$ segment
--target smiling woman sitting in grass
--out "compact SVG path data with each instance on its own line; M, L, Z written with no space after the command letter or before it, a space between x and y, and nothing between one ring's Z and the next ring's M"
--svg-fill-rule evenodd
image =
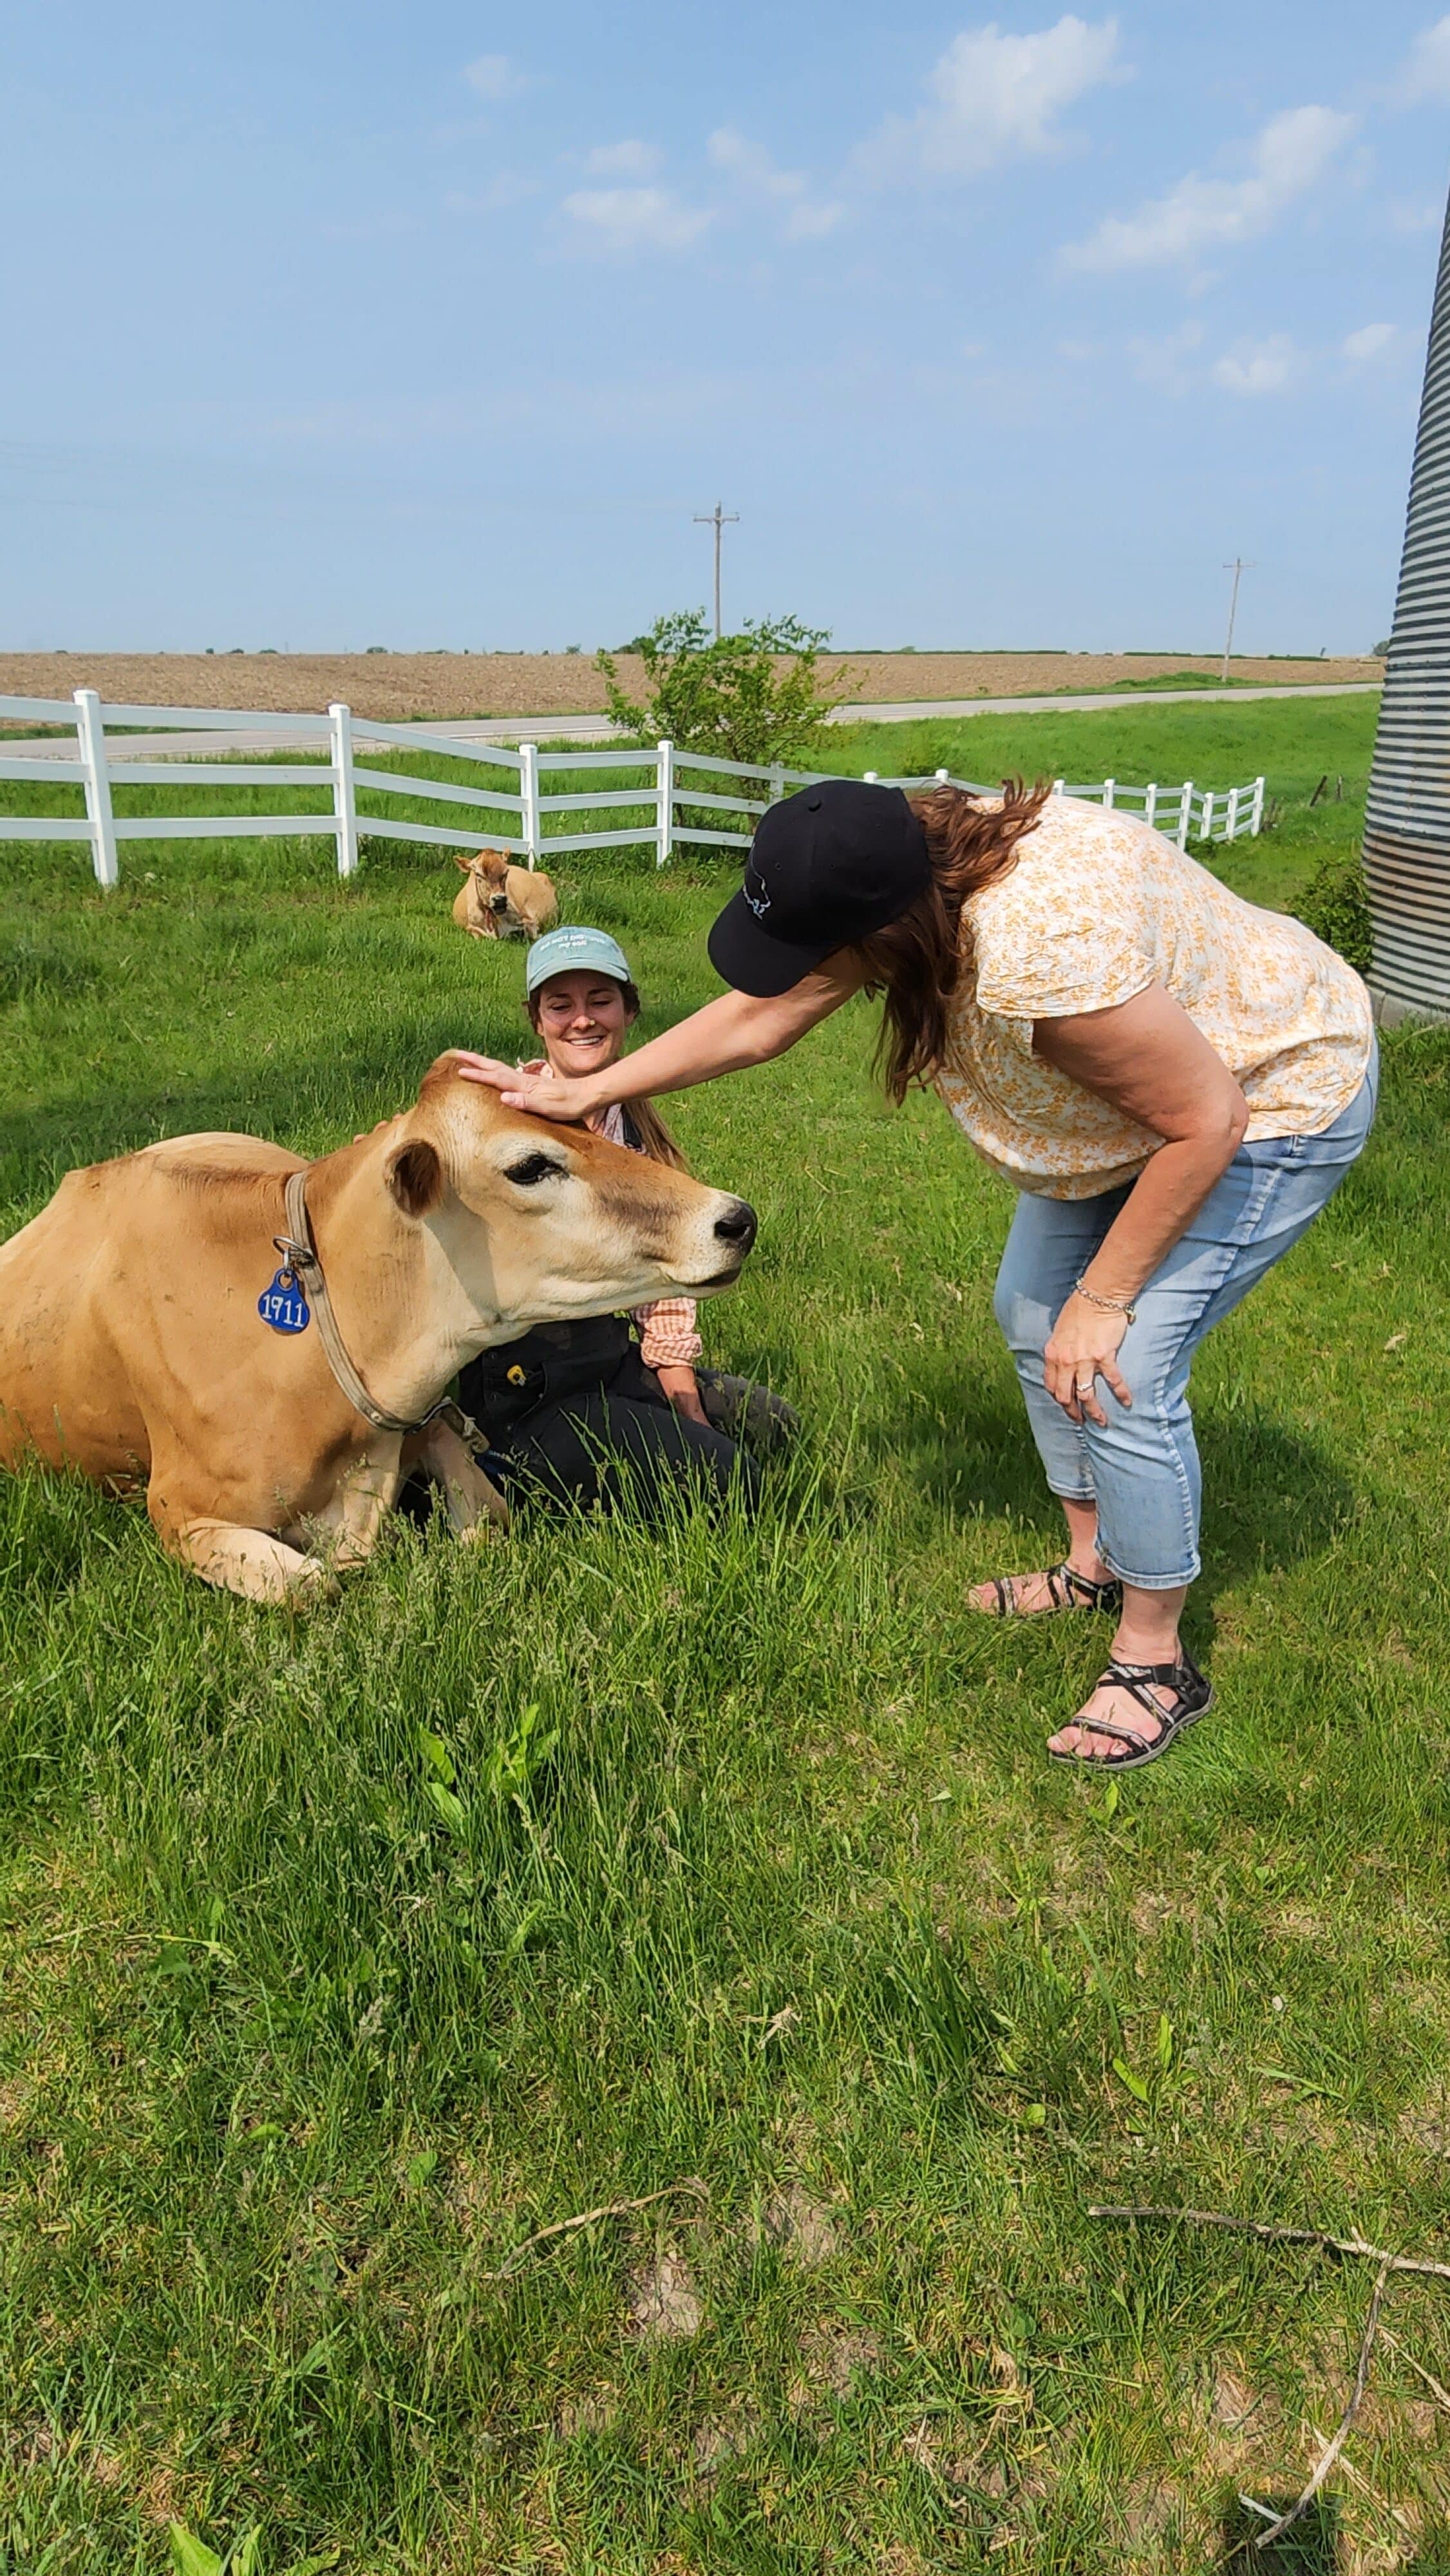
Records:
M1299 923L1244 902L1142 820L1017 785L990 799L945 785L917 795L845 779L821 782L766 811L739 892L714 925L710 957L734 990L609 1070L550 1087L477 1059L471 1069L520 1107L585 1118L646 1091L675 1090L779 1055L858 991L884 993L886 1086L899 1102L912 1082L935 1084L977 1150L1019 1193L995 1299L1049 1486L1064 1508L1069 1548L1058 1566L983 1584L973 1606L1002 1618L1100 1610L1119 1616L1111 1656L1087 1702L1048 1744L1053 1758L1121 1770L1154 1760L1211 1704L1212 1689L1181 1642L1180 1615L1199 1560L1200 1471L1186 1389L1197 1343L1304 1233L1362 1149L1374 1115L1377 1067L1369 997L1357 974Z
M742 1429L770 1440L794 1424L787 1407L744 1381L699 1367L702 1346L693 1297L659 1299L633 1314L537 1327L517 1341L490 1349L468 1365L459 1379L462 1400L489 1437L501 1481L553 1499L588 1504L626 1499L647 1510L667 1487L722 1495L735 1482L748 1503L756 1499L756 1470L737 1442ZM531 1077L559 1088L617 1065L641 1003L625 953L605 931L571 926L544 935L529 951L525 1007L545 1053L525 1069ZM627 1110L612 1104L593 1113L588 1122L611 1141L677 1167L683 1157L649 1100L635 1093Z

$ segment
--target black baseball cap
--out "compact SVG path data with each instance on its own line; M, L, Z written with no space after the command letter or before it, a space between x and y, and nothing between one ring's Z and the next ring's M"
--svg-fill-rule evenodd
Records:
M902 790L850 779L820 781L769 807L759 822L747 861L743 886L716 919L707 941L711 961L726 983L752 997L774 997L787 991L832 953L861 939L902 915L930 883L930 862L924 830Z

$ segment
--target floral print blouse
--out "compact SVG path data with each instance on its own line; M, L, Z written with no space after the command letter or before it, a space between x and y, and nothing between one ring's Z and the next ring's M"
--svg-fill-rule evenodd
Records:
M1233 1072L1250 1106L1247 1140L1324 1131L1345 1110L1365 1077L1372 1043L1372 1006L1360 976L1297 920L1249 904L1147 823L1123 811L1052 796L1019 844L1010 873L969 900L962 915L967 962L951 1011L948 1047L937 1087L982 1158L1018 1188L1068 1200L1095 1195L1135 1179L1162 1140L1033 1053L1033 1023L1119 1005L1157 982L1176 1000Z

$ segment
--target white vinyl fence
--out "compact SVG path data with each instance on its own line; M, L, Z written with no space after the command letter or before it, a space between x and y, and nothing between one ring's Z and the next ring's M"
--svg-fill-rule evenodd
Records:
M339 702L323 716L102 704L95 691L80 689L69 702L0 695L0 723L69 724L76 733L75 758L20 753L0 732L0 781L83 787L85 817L0 815L0 840L86 842L101 886L119 882L119 844L129 840L331 836L344 878L358 869L360 839L373 837L462 849L499 848L534 868L542 856L627 846L652 846L660 867L683 845L747 849L756 818L789 787L815 783L832 773L738 763L659 745L556 752L527 741L516 749L449 736L446 729L357 719ZM1184 847L1192 837L1225 841L1261 830L1265 784L1263 777L1223 792L1197 786L1054 783L1054 793L1137 811ZM246 785L330 788L332 813L115 815L112 781L187 790ZM132 758L138 729L263 735L326 749L326 760ZM374 769L356 754L374 743L425 752L491 775L455 783ZM456 824L426 824L357 808L359 790L371 797L418 799L461 810ZM635 818L621 828L572 830L569 818L629 809ZM933 777L883 779L883 784L912 788L947 782L982 794L996 791L938 770ZM106 726L125 729L125 740L108 744ZM543 777L562 780L562 790L541 791Z

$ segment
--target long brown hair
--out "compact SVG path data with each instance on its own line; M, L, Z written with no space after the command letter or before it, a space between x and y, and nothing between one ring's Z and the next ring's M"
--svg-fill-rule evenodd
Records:
M867 970L866 992L884 994L884 1014L876 1061L890 1097L899 1105L911 1085L930 1085L941 1067L947 1048L949 1007L966 963L963 909L969 899L1004 876L1014 864L1018 842L1034 827L1051 788L1044 780L1030 787L1017 777L1003 782L1001 804L985 805L967 790L943 784L911 795L908 800L924 827L931 864L931 884L902 915L856 945Z
M640 1150L648 1157L680 1170L688 1168L683 1154L670 1130L649 1098L637 1098L626 1104L625 1115L639 1137ZM628 1017L632 1023L638 1016L641 1008L641 996L631 980L620 984ZM527 996L526 1009L536 1035L539 1028L539 1000L536 994Z

